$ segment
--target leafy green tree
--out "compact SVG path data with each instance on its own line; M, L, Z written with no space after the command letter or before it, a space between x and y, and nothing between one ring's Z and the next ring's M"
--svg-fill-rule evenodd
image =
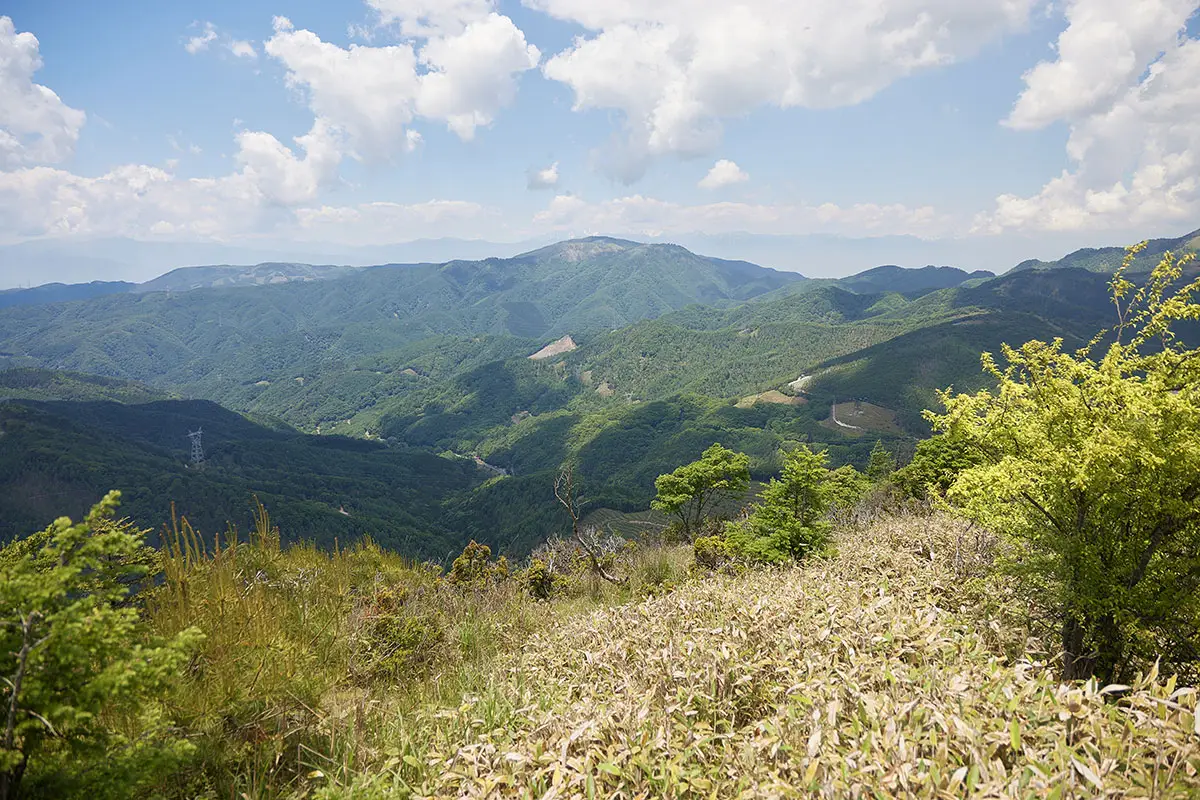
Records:
M130 586L146 575L141 534L112 518L120 493L110 492L78 525L62 517L41 533L0 550L0 800L17 797L23 780L42 781L37 794L65 796L65 787L44 785L69 772L80 780L91 770L91 783L107 786L114 796L129 796L122 791L186 754L191 745L169 735L149 700L179 671L202 636L191 628L168 642L145 642L138 629L138 610L128 603ZM45 781L37 773L38 758L70 769L47 770ZM125 718L127 725L105 724Z
M651 505L654 509L679 517L684 535L690 540L696 535L711 509L723 501L739 497L749 488L749 456L726 448L719 444L714 444L704 451L699 460L680 467L671 473L658 476L655 482L657 494Z
M870 490L872 485L871 480L852 466L848 464L829 472L825 480L825 494L830 509L840 511L849 510L855 507Z
M1123 273L1140 248L1133 248L1110 284L1120 323L1073 354L1063 351L1063 341L1030 341L1018 349L1004 347L1005 368L985 353L982 363L999 388L974 394L942 393L946 414L928 414L935 427L964 442L983 462L960 473L947 497L970 518L1015 542L1008 563L1053 609L1059 622L1066 679L1094 676L1106 681L1122 678L1149 660L1161 657L1165 665L1195 663L1200 644L1200 349L1189 349L1175 334L1176 322L1200 320L1200 304L1193 300L1200 278L1180 288L1183 263L1168 254L1139 289ZM1093 354L1105 340L1109 346L1098 359Z
M926 497L931 493L937 496L943 496L961 472L982 462L979 453L963 440L944 435L936 435L918 443L912 461L892 474L892 481L906 496L917 498Z
M869 458L866 475L872 482L879 482L888 478L896 470L896 461L894 456L883 444L881 440L877 440Z
M736 552L753 560L775 562L791 559L799 560L824 545L831 525L825 518L829 503L824 483L830 473L825 466L827 454L813 452L804 444L783 454L784 464L781 477L770 482L759 495L759 502L746 520L729 524L726 535Z

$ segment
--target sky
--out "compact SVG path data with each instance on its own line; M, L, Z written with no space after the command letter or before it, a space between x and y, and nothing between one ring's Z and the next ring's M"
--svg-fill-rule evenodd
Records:
M690 237L915 237L988 253L1029 247L1029 256L1050 257L1067 244L1117 244L1200 229L1200 0L655 0L241 0L237 2L8 0L0 13L0 246L42 240L81 244L109 236L156 242L247 244L304 243L327 250L445 237L507 243L600 234L686 240Z

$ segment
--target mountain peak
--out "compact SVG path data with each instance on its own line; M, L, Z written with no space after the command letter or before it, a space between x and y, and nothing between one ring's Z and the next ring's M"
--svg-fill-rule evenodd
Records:
M532 258L539 259L554 258L569 262L583 261L609 252L620 252L642 246L642 243L605 236L590 236L562 241L522 254L517 258Z

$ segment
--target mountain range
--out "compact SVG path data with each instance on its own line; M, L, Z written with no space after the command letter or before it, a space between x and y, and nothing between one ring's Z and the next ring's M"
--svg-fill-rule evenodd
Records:
M0 305L0 520L0 539L26 532L65 512L74 513L105 488L127 488L131 516L154 530L170 519L171 503L210 530L244 518L254 492L292 515L291 535L325 542L368 534L417 556L440 557L469 537L521 553L563 524L550 490L557 466L574 460L594 509L621 512L645 509L657 475L695 456L715 440L748 453L756 479L776 472L778 447L792 440L825 446L833 463L863 463L877 439L901 455L927 430L919 412L935 403L935 389L982 387L979 353L1033 338L1059 337L1078 345L1114 321L1099 249L1001 274L944 267L879 267L842 280L813 279L740 261L702 256L676 245L592 237L548 245L513 257L353 268L265 262L257 267L187 268L106 294L69 287L45 287L29 303ZM199 426L212 446L206 467L190 466L187 434ZM1194 247L1195 235L1147 249Z

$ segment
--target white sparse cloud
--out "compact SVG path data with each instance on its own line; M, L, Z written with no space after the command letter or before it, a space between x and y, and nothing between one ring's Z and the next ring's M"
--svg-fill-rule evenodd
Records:
M559 173L558 168L559 162L556 161L548 167L540 169L530 169L527 181L527 188L531 190L549 189L556 187L559 181Z
M749 175L734 162L725 158L717 161L704 177L698 183L698 187L706 189L716 189L744 182L749 180Z
M205 22L200 33L187 39L184 44L184 47L187 52L194 55L207 50L211 44L218 38L216 27L210 22Z
M230 52L235 56L241 58L256 59L258 54L252 43L245 40L230 40L227 45Z
M53 90L33 82L32 77L42 66L38 39L30 32L17 33L10 17L0 16L0 170L26 164L59 163L72 155L86 118L85 112L67 106Z
M437 10L441 4L394 3L383 17L398 24L409 35L426 37L419 47L410 42L377 47L353 44L347 49L322 40L309 30L296 30L287 18L275 18L275 33L265 44L265 51L286 66L288 85L304 92L316 117L345 132L356 156L379 161L416 144L406 130L416 117L440 121L465 141L471 139L478 127L490 125L498 112L514 98L517 76L537 65L540 55L508 17L493 13L471 18L440 13L412 16L428 7Z
M695 155L709 153L721 142L721 119L740 115L762 106L824 108L859 104L905 76L973 56L985 44L1028 25L1031 10L1043 0L905 0L896 3L877 0L746 0L736 3L698 3L693 0L609 0L522 0L528 6L584 27L588 32L543 65L545 77L567 84L575 94L574 109L616 109L624 114L626 130L609 159L610 169L627 182L639 178L649 158L668 153Z
M195 55L210 49L214 42L218 42L221 48L235 57L255 60L259 54L251 41L236 39L226 33L221 33L215 24L209 21L201 23L197 22L193 23L191 27L201 27L200 32L186 39L184 45L185 50L189 53Z
M655 236L697 233L798 234L818 232L844 233L857 236L903 234L933 237L949 234L954 222L929 207L912 208L901 205L861 204L845 207L829 203L817 205L774 205L727 202L687 205L636 195L595 203L570 195L559 195L533 217L531 233L598 233Z
M1071 126L1066 151L1072 165L1032 196L1000 195L993 211L977 216L974 231L996 233L1008 230L1142 230L1168 225L1189 224L1200 216L1200 130L1194 123L1200 116L1200 41L1184 34L1187 19L1200 3L1174 0L1147 0L1135 4L1099 0L1074 0L1066 7L1068 26L1059 39L1056 60L1039 64L1025 76L1026 86L1006 123L1018 129L1037 128L1062 119Z
M325 206L295 210L296 238L317 241L332 241L357 244L383 244L419 238L479 236L481 232L498 230L501 219L500 212L473 202L450 200L432 200L421 203L407 204L375 202L346 207Z

